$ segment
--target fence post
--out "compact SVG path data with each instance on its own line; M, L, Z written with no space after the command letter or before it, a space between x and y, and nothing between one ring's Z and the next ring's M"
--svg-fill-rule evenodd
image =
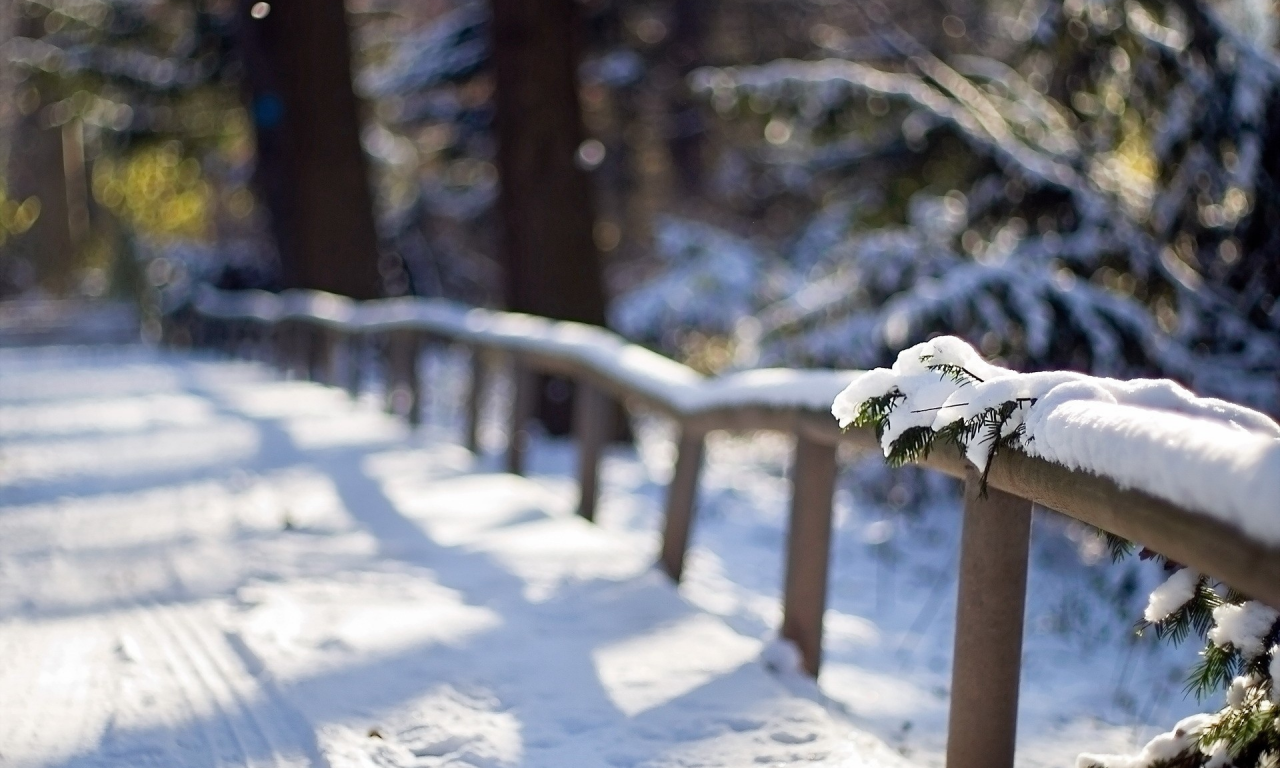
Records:
M330 386L337 386L341 380L341 358L343 333L335 327L321 326L318 330L320 337L321 347L320 364L323 383Z
M681 425L676 462L672 479L667 491L665 523L660 560L662 568L677 584L681 578L695 510L697 483L703 461L705 433L688 429L686 425Z
M788 536L781 636L795 643L800 652L805 671L817 678L821 662L824 611L826 604L832 523L832 508L837 469L837 447L815 441L803 434L798 434L792 470L792 500Z
M275 327L276 332L275 337L276 366L285 378L290 379L297 377L297 330L295 321L289 320L280 320Z
M288 321L280 320L268 326L270 330L269 344L271 359L271 364L279 374L288 378L289 366L289 326Z
M355 399L359 397L362 381L362 372L361 367L363 347L363 335L349 331L344 331L341 335L341 357L345 375L344 386L350 398Z
M304 361L306 372L306 377L309 381L321 383L328 383L325 379L327 374L328 358L328 351L326 329L322 326L310 323L304 323L305 354Z
M395 342L396 332L390 331L379 335L377 349L383 373L383 408L385 412L392 415L396 414L395 392L398 379L397 346Z
M264 325L264 342L265 362L279 372L283 374L284 347L285 343L282 323L277 322Z
M512 385L513 389L511 407L509 416L508 443L506 455L506 471L513 474L523 475L525 471L525 461L528 440L527 423L532 416L536 394L536 379L532 372L523 365L519 358L515 356L512 374Z
M386 407L389 412L404 416L412 427L421 423L421 385L418 369L418 361L421 345L418 334L410 330L396 330L389 333L387 356Z
M977 472L972 470L966 480L946 761L947 768L1012 768L1014 760L1031 515L1031 502L989 487L983 499Z
M580 498L578 514L588 520L594 520L599 488L598 480L601 455L606 444L612 423L612 401L606 394L587 380L579 378L576 383L573 420L573 427L578 447L578 474L580 489Z
M423 421L424 401L424 383L421 376L420 365L427 346L424 336L416 332L405 331L407 352L404 371L405 377L405 383L409 393L409 409L406 416L409 424L415 427L420 425Z
M473 454L479 454L479 425L484 393L487 386L487 368L484 354L481 348L473 346L469 349L471 354L470 369L471 376L466 407L466 418L464 439L466 448Z
M308 362L309 346L307 336L307 328L302 320L292 320L289 325L289 352L290 358L288 364L292 379L300 381L309 379Z

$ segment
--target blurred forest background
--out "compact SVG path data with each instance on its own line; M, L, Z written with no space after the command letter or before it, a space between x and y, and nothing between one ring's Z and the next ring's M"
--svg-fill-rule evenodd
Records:
M1280 70L1276 12L1270 0L632 0L354 0L341 4L234 0L14 0L0 9L4 64L0 74L0 296L127 296L140 302L153 330L159 313L182 305L196 285L327 288L362 298L416 294L597 322L709 372L763 365L866 367L890 362L899 349L938 333L956 333L1016 369L1068 368L1106 375L1172 376L1199 391L1280 414Z

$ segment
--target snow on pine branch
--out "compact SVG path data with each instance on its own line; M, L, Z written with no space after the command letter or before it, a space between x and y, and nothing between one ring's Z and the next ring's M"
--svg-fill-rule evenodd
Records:
M782 260L770 257L751 242L708 223L664 215L656 223L656 254L663 259L665 269L649 281L640 284L616 298L611 307L611 325L629 339L653 343L667 350L678 350L681 336L692 331L725 335L733 333L741 321L756 314L761 304L795 292L800 288L800 281Z
M1145 379L1122 381L1066 371L1019 373L989 363L964 341L944 335L902 351L893 366L862 373L836 399L831 410L842 426L871 426L877 430L883 451L891 461L906 462L925 456L938 438L958 443L971 463L985 473L997 451L1007 446L1067 467L1110 478L1117 483L1217 517L1264 541L1280 544L1280 519L1275 500L1280 497L1280 426L1261 413L1218 399L1199 398L1173 381Z
M1183 568L1174 573L1163 583L1150 593L1148 605L1144 613L1143 620L1150 624L1156 624L1163 621L1178 611L1194 598L1200 581L1200 573L1190 568Z
M489 16L487 6L477 3L466 3L447 14L423 31L398 42L389 62L381 68L364 73L359 80L360 89L365 95L376 98L409 95L468 77L488 64L488 30Z

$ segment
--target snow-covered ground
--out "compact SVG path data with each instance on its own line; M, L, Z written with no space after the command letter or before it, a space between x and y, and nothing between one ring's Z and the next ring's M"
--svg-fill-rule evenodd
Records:
M892 766L901 762L890 748L859 731L799 675L773 673L761 658L779 658L757 634L747 634L685 600L653 568L655 537L648 531L595 527L573 516L573 495L562 480L532 481L498 473L429 429L415 435L378 411L372 398L354 405L336 390L278 379L261 367L127 349L0 350L0 763L7 766L556 766L732 766L797 763L838 766Z
M413 433L381 413L372 394L353 404L336 390L279 379L261 366L124 348L0 350L0 762L6 765L604 766L799 764L842 765L942 764L959 517L947 482L914 483L867 465L849 471L839 497L824 673L818 688L775 666L785 655L769 644L778 621L789 443L782 436L715 437L710 444L687 580L678 593L653 571L663 489L672 456L669 425L648 417L637 420L638 450L613 448L605 463L598 526L575 519L572 444L535 438L529 480L499 473L501 386L481 435L490 455L476 461L456 444L466 365L460 357L437 353L424 362L428 423ZM1127 639L1159 574L1137 562L1108 565L1099 541L1055 516L1037 517L1029 598L1019 765L1069 766L1078 752L1130 751L1195 707L1181 696L1181 677L1195 650Z

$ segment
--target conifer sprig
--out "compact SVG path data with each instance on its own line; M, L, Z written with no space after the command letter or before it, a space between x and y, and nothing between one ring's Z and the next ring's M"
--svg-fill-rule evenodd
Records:
M884 429L888 422L888 417L899 402L905 398L904 394L895 389L881 396L871 398L861 403L850 425L857 428L874 427L878 439L882 436Z
M947 363L927 364L928 369L939 373L946 378L959 385L963 386L978 383L982 383L984 380L964 367L959 365ZM928 359L929 355L921 359Z

